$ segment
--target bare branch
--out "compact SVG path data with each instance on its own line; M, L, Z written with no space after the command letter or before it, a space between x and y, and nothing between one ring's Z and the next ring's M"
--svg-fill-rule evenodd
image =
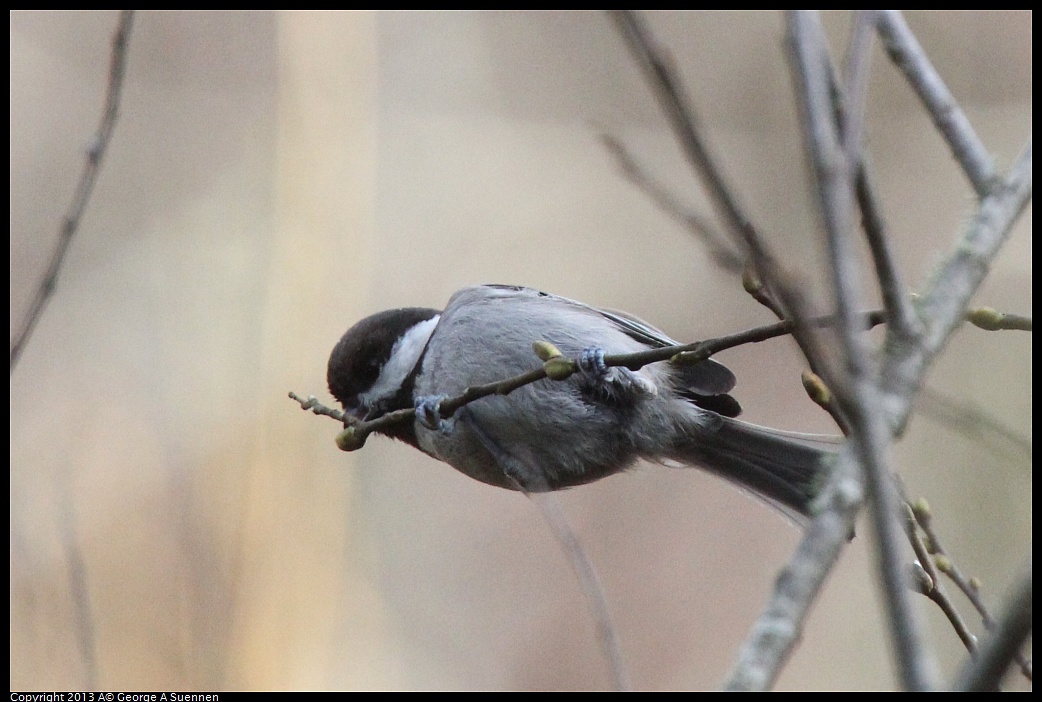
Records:
M967 577L958 566L954 558L947 551L933 525L933 515L928 503L923 499L918 499L911 506L914 518L927 539L929 552L935 570L946 576L958 588L977 611L986 629L994 629L996 624L980 595L980 582L975 578ZM1025 677L1030 680L1032 676L1031 664L1027 658L1018 652L1015 657Z
M839 327L851 392L836 394L849 422L851 444L856 448L864 472L877 548L879 575L882 582L899 671L905 690L926 690L934 688L934 663L925 643L909 591L901 548L901 532L898 521L898 502L889 461L890 437L875 379L876 369L870 364L868 348L855 312L861 296L859 285L860 266L853 240L851 222L855 172L859 157L860 136L856 134L839 135L832 105L827 47L817 13L796 10L788 14L788 29L795 76L803 114L806 146L815 173L831 263L832 282L841 321ZM853 117L846 124L858 124L857 110L844 110Z
M800 636L809 610L841 550L847 543L854 520L862 501L860 470L852 445L848 443L841 451L834 466L825 493L814 504L819 510L810 523L802 540L790 561L778 574L772 595L751 629L723 686L726 691L766 690L772 686Z
M598 637L613 676L616 691L632 691L633 687L624 659L617 631L608 604L608 600L596 571L565 515L556 497L551 493L532 493L525 491L526 496L537 505L577 576L579 583L597 626Z
M852 444L848 444L840 454L833 476L822 499L822 511L813 521L786 569L779 575L770 600L751 630L724 685L727 690L766 690L774 681L796 643L808 610L845 541L837 524L851 525L858 509L861 489ZM990 260L1001 245L1031 193L1031 148L1029 144L1007 181L982 202L973 221L943 269L957 275L961 282L950 284L942 271L918 308L936 310L939 315L925 344L891 349L880 375L885 389L890 388L885 407L891 423L900 423L907 417L912 396L928 366L949 334L959 323L968 298L979 284ZM947 298L940 292L950 290L952 286L967 291L962 298Z
M684 206L668 187L654 178L636 159L618 138L603 132L600 137L607 150L615 157L623 174L664 211L683 225L703 244L715 263L723 269L732 272L740 272L743 267L743 259L706 218Z
M10 349L10 370L12 374L23 350L56 288L62 265L72 240L77 231L84 212L88 204L105 154L117 121L126 65L127 53L134 11L124 9L120 14L112 45L107 93L100 123L87 148L85 165L72 200L63 218L58 241L46 271L39 284L32 301L16 333Z
M12 375L20 357L55 290L63 262L88 204L117 119L127 57L127 51L134 11L122 10L112 40L108 84L104 110L98 127L87 148L85 164L71 202L63 218L57 243L45 272L38 285L30 305L18 327L10 348L10 371ZM90 597L86 565L75 526L75 502L69 492L68 481L64 481L58 491L62 506L59 526L68 566L75 621L76 637L85 670L85 689L98 688L98 658L96 648L97 639Z
M840 106L839 113L844 116L838 123L841 131L842 147L848 163L855 167L861 162L863 134L864 127L873 32L878 11L870 10L855 11L852 34L846 55L844 88L837 102ZM826 78L829 82L830 88L835 89L834 72L831 60L827 62Z
M881 385L886 398L886 407L893 426L901 428L907 420L912 398L930 364L963 319L970 299L982 282L994 257L1008 237L1013 225L1031 198L1032 188L1032 148L1030 139L1007 177L996 184L990 193L982 199L976 213L944 262L935 272L924 293L916 302L917 313L924 325L924 333L920 343L892 349L884 360L881 375Z
M997 689L1003 675L1011 662L1017 655L1021 646L1032 631L1032 603L1033 599L1031 562L1030 558L1007 603L1006 609L991 635L981 643L977 656L969 658L957 677L953 689L964 691L993 691Z
M706 189L715 211L735 239L749 249L760 277L774 287L769 272L771 259L748 216L742 209L705 143L697 117L689 105L682 83L676 78L668 55L655 44L640 16L633 10L615 10L609 11L637 61L645 73L676 136L685 155Z
M948 396L925 385L920 391L916 399L916 409L920 414L937 422L973 441L986 444L992 448L1008 452L1030 461L1033 453L1032 442L1030 438L1001 422L989 413L967 401Z
M320 416L328 416L344 423L345 416L343 411L328 407L319 402L315 396L310 395L305 399L291 391L287 394L290 398L298 402L303 410L308 411Z
M858 11L855 16L854 29L847 61L847 91L836 79L834 70L829 71L835 111L844 136L844 151L850 164L856 164L856 200L861 213L861 221L870 249L884 304L889 319L888 334L903 343L913 341L920 329L905 287L901 282L895 258L892 252L882 215L882 209L871 180L862 138L868 72L871 32L877 23L878 11Z
M861 217L861 221L870 250L884 306L889 319L888 332L896 344L912 343L921 332L921 326L911 303L907 288L902 282L883 219L878 197L869 175L863 152L856 180L856 195Z
M898 10L880 11L878 26L881 38L893 62L902 70L941 133L947 141L955 157L966 174L979 197L987 195L998 176L993 160L939 74L933 66Z
M906 528L909 539L917 558L918 565L922 570L924 577L920 579L921 585L920 592L937 604L969 651L974 652L977 647L976 639L955 607L943 585L941 574L927 546L919 534L916 507L906 504L907 513ZM925 501L920 501L917 505L925 505Z
M626 354L605 354L604 365L637 370L651 363L666 361L688 364L701 362L722 351L749 343L756 343L791 334L794 328L792 321L782 321L713 339L682 345L670 346ZM446 418L471 402L492 395L507 395L519 388L546 378L563 381L578 369L578 360L554 356L541 367L500 381L466 388L460 395L439 402L439 412ZM356 450L362 447L369 434L405 421L412 421L416 411L411 408L394 411L367 422L356 422L339 410L322 405L312 394L305 399L291 390L287 395L301 405L301 409L323 416L328 416L350 425L352 442L340 447L344 450ZM866 328L885 323L884 312L876 310L864 314ZM807 326L827 327L836 324L836 317L823 316L807 320Z

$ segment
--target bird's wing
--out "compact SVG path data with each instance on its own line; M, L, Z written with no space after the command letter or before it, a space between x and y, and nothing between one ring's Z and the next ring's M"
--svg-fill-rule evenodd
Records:
M664 332L631 314L615 310L595 308L575 300L522 286L495 284L480 286L497 292L493 294L512 295L525 295L545 298L549 301L578 307L597 314L611 321L616 327L635 340L652 348L680 345L677 341L668 336ZM724 395L734 388L736 381L734 374L724 365L712 360L707 360L697 364L677 367L677 373L685 388L696 396L709 396Z

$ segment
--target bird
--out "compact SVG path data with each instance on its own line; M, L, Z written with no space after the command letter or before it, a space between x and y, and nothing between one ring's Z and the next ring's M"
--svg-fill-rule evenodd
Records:
M636 370L605 365L604 354L623 354L679 344L661 331L629 313L603 309L523 286L491 284L463 288L452 295L444 309L409 307L386 310L362 319L345 332L330 354L327 371L328 389L345 410L345 425L374 420L396 410L415 408L415 416L377 431L406 443L485 484L531 494L585 485L630 468L639 459L698 467L740 486L798 521L810 515L812 502L824 484L839 438L782 431L738 420L741 406L731 394L737 379L727 367L711 358L694 364L653 363ZM578 371L563 381L545 378L505 394L482 397L443 417L439 403L475 385L495 382L538 368L543 363L531 350L534 341L548 341L566 357L577 359Z

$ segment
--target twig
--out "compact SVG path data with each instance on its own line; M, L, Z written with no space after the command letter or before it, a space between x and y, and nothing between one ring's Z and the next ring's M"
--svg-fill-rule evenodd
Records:
M619 139L607 133L601 133L600 138L605 147L615 158L623 174L666 213L681 223L698 239L705 245L708 252L718 266L727 271L740 272L744 264L743 259L706 219L683 205L667 186L659 182L640 164Z
M922 530L928 542L927 549L932 556L936 570L948 577L970 602L979 614L986 629L994 629L996 624L980 596L980 587L976 579L967 577L959 568L954 559L945 549L933 525L931 509L925 500L918 500L912 505L913 515L918 525ZM1015 657L1025 677L1030 680L1032 676L1031 662L1018 652Z
M682 83L675 77L669 57L654 42L640 16L633 10L611 10L610 14L646 76L660 103L685 155L706 189L712 206L733 237L749 249L759 276L773 291L776 282L771 274L773 259L766 250L751 221L739 204L703 138L697 117L689 105Z
M72 200L63 218L58 241L46 271L39 284L25 316L20 323L10 347L10 371L12 375L19 359L56 287L62 264L86 208L117 119L127 57L127 51L134 11L122 10L112 40L108 85L104 110L98 127L87 150L85 165ZM57 492L63 505L59 525L68 563L77 641L85 670L84 689L96 689L98 685L98 666L95 630L85 560L75 528L75 502L70 494L71 488L68 480L63 480Z
M979 197L987 195L998 176L993 160L939 74L933 66L898 10L880 11L878 27L881 38L892 60L905 75L933 120L935 125L947 141L955 157L966 174Z
M864 102L867 92L868 55L871 47L870 38L878 17L878 11L858 11L855 16L854 29L847 61L847 84L851 89L846 92L835 75L835 70L829 70L830 84L836 117L845 138L844 150L850 163L856 165L856 201L861 214L861 222L870 250L883 301L889 320L887 333L898 343L911 343L921 330L905 287L902 283L886 231L881 205L869 174L867 158L860 136L863 130ZM851 93L856 109L850 110L845 92Z
M68 479L63 479L57 487L56 493L60 501L59 520L58 527L60 531L64 554L68 566L69 588L74 616L75 640L78 645L84 668L83 689L97 689L99 676L97 644L97 635L91 602L87 568L81 544L81 539L76 527L76 502Z
M117 120L125 72L128 46L134 10L122 10L120 14L112 45L107 93L100 123L87 148L85 165L71 203L64 216L59 234L59 239L48 266L15 336L10 348L10 371L12 375L20 356L45 308L56 288L62 265L72 240L78 229L92 192Z
M976 639L955 607L942 583L941 575L927 546L919 535L916 513L917 508L906 504L907 512L906 527L909 540L916 555L919 567L923 569L925 577L921 579L921 593L937 604L969 651L974 652L977 647ZM916 505L923 505L925 501L920 501Z
M603 361L606 365L638 370L648 364L665 361L688 364L701 362L722 351L749 343L757 343L790 334L795 326L790 321L782 321L713 339L681 345L670 346L626 354L606 354ZM322 405L312 394L305 398L290 390L288 396L300 404L302 409L318 415L327 416L349 424L358 443L344 450L354 450L362 447L367 436L374 432L414 418L415 410L410 408L394 411L367 422L356 422L339 410ZM439 411L443 417L448 417L469 403L491 395L506 395L521 387L549 377L545 366L500 381L466 388L461 394L439 402ZM578 360L555 357L551 366L551 372L557 380L565 379L578 368ZM864 314L866 328L884 323L885 317L882 311L876 310ZM822 316L808 320L807 325L822 327L833 326L837 320L831 316Z
M979 285L990 262L1004 241L1031 194L1031 147L1029 142L1007 178L981 202L976 215L917 305L917 316L924 320L924 336L919 344L888 348L880 375L885 400L883 408L892 426L900 428L907 419L912 397L929 365L960 321L968 300ZM856 513L857 467L852 454L853 448L849 443L840 454L822 505L822 512L812 523L792 560L780 577L770 600L750 632L726 684L727 689L765 689L772 683L796 641L808 609L843 543L842 537L826 528L815 528L819 520L839 520L849 528Z
M920 391L916 399L916 408L920 414L948 427L971 440L983 443L988 443L991 447L1017 454L1028 461L1032 459L1033 449L1031 439L1011 427L1004 424L990 414L975 406L966 400L953 398L925 385Z
M808 609L851 531L862 495L861 479L852 446L849 442L842 451L818 502L819 511L806 531L804 540L780 576L772 599L754 627L725 686L729 689L765 689L772 683L797 639ZM644 71L688 159L706 187L717 213L736 239L748 249L757 279L763 282L771 294L767 296L783 312L780 316L794 320L793 334L812 368L834 392L847 392L844 377L823 366L824 350L801 321L809 317L804 297L778 265L747 216L740 209L702 141L693 112L687 105L680 82L673 74L667 57L654 45L638 16L633 11L613 11L613 16L636 59Z
M303 410L308 411L320 416L329 416L341 422L345 422L345 416L343 411L328 407L319 402L315 396L309 395L306 399L291 391L287 394L290 398L298 402Z
M897 520L897 501L888 460L890 437L875 379L876 369L870 364L868 350L855 311L861 296L858 283L860 268L852 237L850 217L852 210L855 173L859 157L860 134L839 134L831 98L827 48L817 14L807 11L795 11L788 13L788 31L796 81L801 102L806 145L815 174L831 261L830 270L841 323L839 329L852 393L838 393L838 400L848 416L852 443L856 448L865 476L873 527L876 536L879 573L883 586L898 667L905 690L933 690L934 665L924 640L907 585ZM861 125L859 110L847 110L847 125Z
M856 197L861 216L861 222L870 251L884 306L889 317L888 336L897 344L913 343L921 332L921 325L915 313L905 286L902 282L883 219L881 206L873 184L869 176L864 154L858 169L856 184Z
M962 321L969 302L985 277L992 260L1008 237L1013 225L1031 198L1032 188L1032 148L1030 139L1007 176L996 184L990 193L982 199L974 216L953 246L946 260L937 269L925 288L925 293L916 300L917 316L923 321L924 331L920 343L893 349L885 358L880 376L882 389L886 397L886 406L893 426L902 428L911 409L911 399L919 386L927 368Z
M690 106L682 83L675 74L669 55L655 43L639 14L631 10L609 11L652 88L688 161L706 189L716 213L734 238L749 251L756 276L767 288L782 312L778 317L792 320L794 325L792 332L813 371L820 375L833 390L838 392L844 380L822 365L822 361L826 356L820 344L802 325L802 320L811 316L806 301L798 288L783 271L725 179L722 170L713 158L703 136L696 114Z
M1002 677L1011 662L1019 652L1020 647L1032 631L1032 604L1033 598L1031 561L1030 559L1007 601L1006 609L990 636L981 643L977 656L968 659L956 679L953 689L964 691L992 691L997 689Z
M617 691L632 691L632 684L624 659L616 627L613 621L605 592L595 569L554 495L550 493L524 493L537 505L577 576L597 627L598 638L612 673Z
M871 61L872 37L878 11L870 10L855 11L851 38L846 56L844 88L840 93L834 79L834 68L826 53L824 78L828 83L831 97L840 96L832 101L834 107L839 107L836 113L843 116L837 121L846 161L854 171L862 160L862 141ZM826 50L823 39L821 49Z

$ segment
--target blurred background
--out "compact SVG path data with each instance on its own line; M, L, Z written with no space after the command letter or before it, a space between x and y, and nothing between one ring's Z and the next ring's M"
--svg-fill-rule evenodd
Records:
M332 403L324 384L327 355L344 330L365 314L396 306L441 306L460 286L488 282L523 284L642 316L682 341L709 338L773 321L684 229L626 180L598 135L612 133L694 210L709 210L612 22L596 12L157 12L135 16L120 122L55 295L11 380L11 689L605 689L612 684L578 581L535 507L522 496L478 483L404 445L376 439L356 454L337 451L335 421L307 414L285 396L290 389ZM799 529L765 506L700 471L643 466L558 496L603 581L635 686L642 689L704 689L718 686L800 536ZM654 12L646 15L657 38L672 52L715 150L753 219L812 285L821 251L777 12ZM12 11L11 22L11 334L46 266L102 106L116 11ZM972 440L923 414L916 417L895 455L909 494L929 499L946 546L966 572L981 577L985 601L997 606L1031 548L1031 461L1013 442ZM975 198L912 93L876 47L866 139L903 271L912 287L920 287L974 211ZM1028 11L910 13L907 19L1004 172L1032 131L1032 14ZM868 535L846 548L777 687L781 689L887 689L894 685ZM929 387L986 412L1023 436L1031 437L1031 335L960 329L928 379ZM799 388L802 359L787 338L721 354L740 379L735 392L749 421L797 431L835 432ZM1031 315L1031 212L1028 208L976 300L1004 311ZM955 671L965 653L938 610L920 603L943 672ZM850 16L826 14L834 48L844 47Z

